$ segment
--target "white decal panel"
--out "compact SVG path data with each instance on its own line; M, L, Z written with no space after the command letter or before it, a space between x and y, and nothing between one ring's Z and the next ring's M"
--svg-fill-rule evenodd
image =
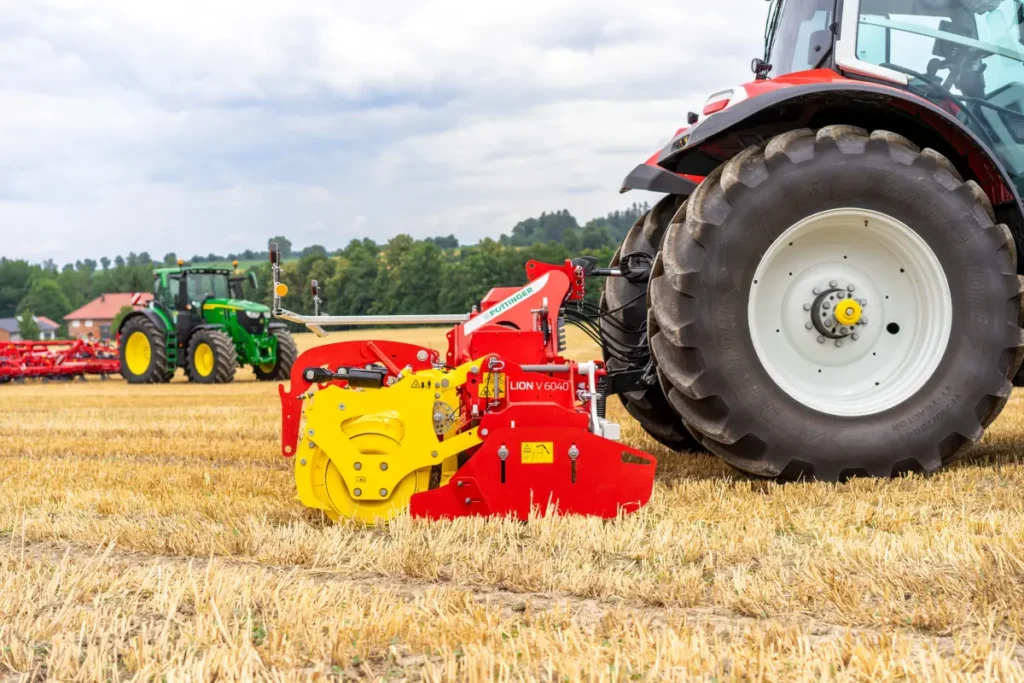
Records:
M542 290L547 283L550 274L546 274L530 283L501 302L490 308L463 324L464 335L470 335L486 324L492 322L506 312L527 300L532 296Z

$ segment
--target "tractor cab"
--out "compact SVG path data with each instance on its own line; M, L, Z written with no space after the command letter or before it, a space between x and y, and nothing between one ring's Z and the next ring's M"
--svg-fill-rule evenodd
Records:
M1019 189L1024 188L1024 4L1019 0L845 0L771 0L766 32L765 58L754 61L753 69L759 80L827 68L852 78L901 87L931 102L955 117L995 154ZM837 3L842 9L837 17Z

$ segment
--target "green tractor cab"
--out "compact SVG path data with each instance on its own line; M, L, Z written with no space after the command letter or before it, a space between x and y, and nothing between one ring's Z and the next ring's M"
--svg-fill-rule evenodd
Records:
M255 274L239 275L230 269L187 266L180 263L177 267L158 268L154 272L154 299L146 306L124 317L117 334L122 376L130 383L160 383L170 381L178 367L182 367L191 381L201 383L226 383L232 381L239 365L251 365L259 381L282 380L288 378L297 353L297 347L285 324L271 321L271 311L267 306L245 299L245 284L256 287Z

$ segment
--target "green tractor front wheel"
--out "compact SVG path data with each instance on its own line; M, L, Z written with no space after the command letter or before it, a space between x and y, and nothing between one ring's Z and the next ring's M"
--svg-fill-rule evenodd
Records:
M254 374L259 381L282 381L288 379L293 365L298 355L298 350L294 339L286 329L276 328L271 330L271 334L277 339L277 348L274 362L254 365Z
M188 363L187 368L189 380L198 383L220 384L233 381L237 364L237 352L229 335L219 329L200 329L191 336L188 345Z
M140 315L128 319L122 328L119 339L119 356L122 375L127 382L132 384L163 383L170 380L167 367L167 357L166 334L150 318Z

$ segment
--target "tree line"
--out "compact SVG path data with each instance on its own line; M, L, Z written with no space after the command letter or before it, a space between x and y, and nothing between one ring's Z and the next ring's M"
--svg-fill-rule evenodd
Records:
M282 276L292 291L287 303L292 310L310 311L313 303L308 284L312 278L320 282L325 311L337 315L434 313L465 313L493 287L524 284L526 262L532 260L557 262L580 255L593 255L606 264L631 226L650 207L636 204L581 225L568 211L556 211L522 221L497 240L487 238L474 245L461 245L454 236L417 239L402 234L381 245L369 239L354 240L332 251L321 245L311 245L297 251L284 235L267 240L277 242L283 255ZM122 257L78 260L58 267L51 259L38 264L0 257L0 318L28 313L45 316L61 324L63 317L103 293L151 291L154 267L175 265L179 256L170 252L158 261L145 252ZM194 256L186 262L195 264L236 260L253 262L247 266L257 274L258 287L251 298L271 303L271 274L267 245L259 249L224 255ZM68 334L62 324L59 336ZM596 299L600 291L589 294Z

